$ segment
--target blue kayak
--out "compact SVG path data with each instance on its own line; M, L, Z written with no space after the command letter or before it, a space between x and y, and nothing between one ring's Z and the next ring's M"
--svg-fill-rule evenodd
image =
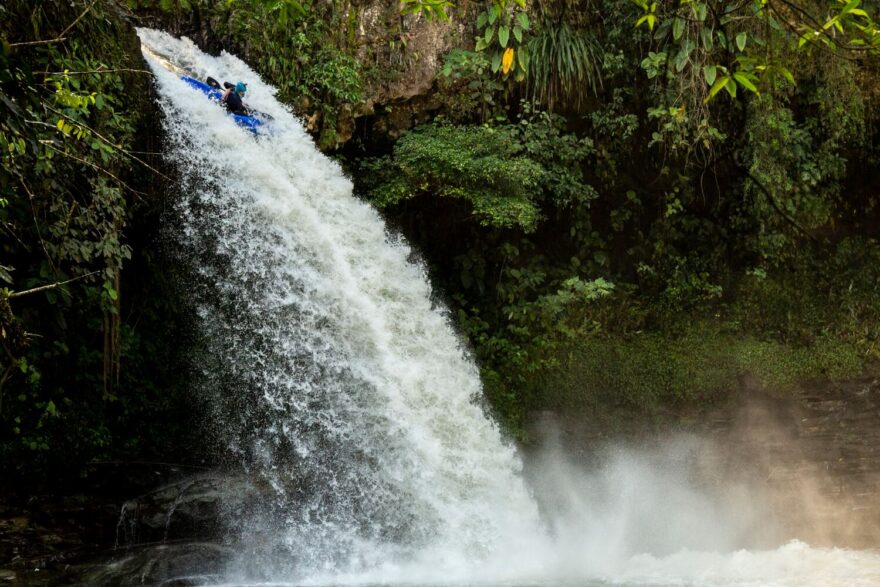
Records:
M206 83L196 79L186 76L180 78L191 87L201 92L214 101L220 102L223 94L222 90L210 86ZM265 122L257 116L250 116L235 114L229 114L239 126L251 132L256 135Z

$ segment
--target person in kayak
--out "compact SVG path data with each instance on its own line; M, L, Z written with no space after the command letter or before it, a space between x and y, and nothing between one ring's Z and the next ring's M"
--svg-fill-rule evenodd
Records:
M230 113L247 116L251 115L250 109L244 104L243 99L247 91L247 86L242 81L234 85L225 81L223 85L225 89L220 101ZM208 85L219 90L221 85L213 78L209 77L207 80Z
M234 87L227 82L225 91L220 101L225 105L228 111L233 114L237 114L249 116L251 111L242 103L248 87L242 82L238 82Z

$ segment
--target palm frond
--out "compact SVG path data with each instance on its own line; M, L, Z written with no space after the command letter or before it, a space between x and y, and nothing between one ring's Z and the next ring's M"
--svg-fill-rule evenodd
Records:
M532 99L541 103L550 110L578 110L585 104L587 92L592 92L595 96L602 85L601 65L603 56L601 48L590 31L573 29L565 23L543 26L528 42L529 61L527 81L527 92Z

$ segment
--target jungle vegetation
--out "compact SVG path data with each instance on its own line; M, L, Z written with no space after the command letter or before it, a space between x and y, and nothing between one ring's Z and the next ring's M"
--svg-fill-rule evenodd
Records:
M75 478L87 463L114 455L156 456L185 435L187 421L178 411L184 403L178 375L182 363L167 343L180 326L173 283L153 245L160 206L156 199L167 176L156 167L151 154L152 120L151 85L133 29L119 17L115 4L100 2L35 2L14 0L0 4L0 247L0 322L3 351L0 361L0 479L7 481Z
M876 7L856 1L681 1L661 3L639 1L491 3L474 20L476 45L449 54L438 86L450 96L450 113L403 136L386 155L360 161L362 190L424 248L477 355L493 405L515 432L529 410L550 407L586 415L614 409L647 416L717 399L748 371L779 392L803 378L854 374L877 361L878 337L877 144L878 35Z

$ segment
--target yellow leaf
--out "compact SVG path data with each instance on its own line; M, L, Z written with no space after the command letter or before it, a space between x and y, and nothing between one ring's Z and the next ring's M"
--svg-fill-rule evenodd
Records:
M508 47L505 51L502 57L502 72L506 75L509 71L512 65L514 58L515 51L512 47Z

